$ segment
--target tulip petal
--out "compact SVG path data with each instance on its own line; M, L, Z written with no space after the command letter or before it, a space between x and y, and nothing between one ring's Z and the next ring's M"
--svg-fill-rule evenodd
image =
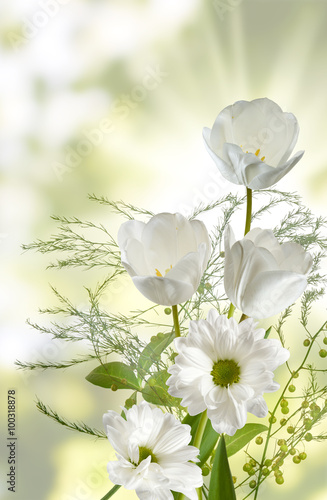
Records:
M278 269L276 261L271 253L266 248L260 247L255 247L252 242L243 238L243 239L235 243L230 251L234 266L234 295L235 305L249 316L252 316L243 309L243 303L242 299L246 288L255 278L258 274L268 271L277 271Z
M301 152L294 156L291 160L287 161L296 143L299 132L298 122L293 114L284 112L276 103L266 98L260 98L249 102L245 101L239 101L223 109L216 119L212 129L204 128L203 135L207 149L221 173L228 180L236 184L242 184L252 189L260 189L268 187L274 184L288 172L299 160L303 153ZM260 157L267 162L261 161Z
M261 173L252 179L248 186L249 188L254 189L264 189L269 187L275 184L291 170L298 162L302 157L305 151L299 151L289 160L285 163L275 168L271 167L268 171Z
M242 251L241 246L236 246L232 257L231 251L231 247L235 245L235 239L234 234L230 225L228 225L225 230L224 235L225 262L224 267L224 286L226 294L234 306L235 304L235 273L234 269L237 270L240 265L241 260L242 256Z
M260 149L260 157L265 156L269 164L276 167L287 160L293 149L297 140L299 130L296 118L290 113L284 113L280 107L274 102L266 98L260 98L249 102L245 101L240 101L236 103L231 107L234 118L233 123L233 144L242 145L243 150L253 153Z
M145 223L135 220L129 220L121 225L118 232L117 239L118 244L120 249L124 249L128 240L131 239L135 239L141 242L143 231L146 225Z
M191 284L193 289L193 293L195 292L199 285L204 270L202 267L199 253L189 253L181 258L173 268L167 273L166 277L167 279L181 282L185 282L187 284Z
M255 246L259 247L263 247L267 249L271 252L278 263L283 259L283 252L280 244L279 243L272 230L268 229L254 228L248 232L244 238L249 240L253 242Z
M246 287L242 298L241 309L247 315L257 319L268 318L280 312L296 301L306 288L307 281L305 276L294 272L274 270L276 271L268 271L259 273Z
M125 249L121 249L121 257L122 263L125 268L131 277L138 275L145 275L152 274L149 268L144 251L143 243L135 239L128 239L125 244Z
M177 281L171 279L153 276L134 276L132 279L136 287L146 298L158 304L168 306L176 305L184 302L191 298L194 292L193 286L189 283Z
M200 245L204 243L206 244L206 248L204 254L204 271L206 267L211 253L211 245L209 236L206 227L202 221L196 220L191 220L190 223L196 239L198 250Z
M142 241L144 245L145 251L147 257L148 265L153 268L153 275L155 272L155 268L159 270L164 277L166 270L175 265L180 260L182 256L189 252L196 252L198 247L196 238L190 221L179 214L161 213L151 218L144 229L142 236Z
M298 122L296 118L292 113L288 113L284 112L283 116L279 117L280 125L278 125L279 131L279 135L282 136L283 142L283 148L279 148L278 144L274 142L275 157L270 152L269 159L271 165L277 165L277 167L281 166L285 162L287 161L293 150L297 141L299 133L299 127ZM275 119L275 123L271 122L271 127L272 129L276 128L277 123L277 119ZM274 136L272 143L275 139L275 133Z
M223 157L226 162L232 165L238 180L238 184L248 186L251 180L247 176L247 171L251 172L253 169L261 173L264 164L255 154L249 153L244 153L242 149L237 145L229 143L225 143L223 147Z
M214 161L220 172L224 178L231 182L235 184L240 184L239 180L234 170L233 165L223 160L212 148L210 142L210 129L204 127L203 131L203 135L205 143L207 150Z
M302 248L298 243L292 242L288 242L281 245L281 248L283 256L281 261L279 263L280 269L285 270L303 273L303 274L307 274L310 270L312 266L313 261L311 255Z

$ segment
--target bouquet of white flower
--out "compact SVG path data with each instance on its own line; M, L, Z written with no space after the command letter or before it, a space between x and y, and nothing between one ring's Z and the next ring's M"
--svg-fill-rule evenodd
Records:
M102 438L107 436L116 453L117 460L108 463L109 478L115 485L101 500L108 500L121 487L134 491L141 500L191 499L228 500L251 497L260 498L260 485L271 476L279 486L284 483L283 464L288 459L299 465L305 458L309 441L326 439L326 433L312 433L327 413L327 387L319 385L316 374L327 370L315 364L327 357L327 352L319 342L327 328L327 321L313 334L309 328L309 317L313 303L324 294L325 277L319 274L320 261L327 247L326 222L305 208L296 194L267 189L289 172L302 157L303 151L288 159L296 143L299 127L294 115L282 112L278 105L266 98L250 102L240 101L224 109L218 116L211 131L204 128L204 138L209 152L223 176L230 182L246 186L246 196L240 198L231 194L209 205L196 208L189 220L180 214L161 213L157 215L121 202L117 203L92 195L91 199L106 205L129 219L121 225L116 242L104 226L69 218L54 218L61 224L60 232L48 241L38 241L23 248L35 248L41 252L68 251L68 257L57 261L55 267L83 266L87 268L98 266L109 268L111 272L94 292L88 290L90 305L88 310L79 309L55 289L62 306L46 312L68 315L73 321L69 324L55 323L51 330L36 324L35 328L66 341L89 340L99 363L86 377L89 382L105 389L130 391L121 414L109 409L103 418L105 434L86 425L69 422L39 400L38 409L67 427ZM127 316L113 314L100 307L99 299L104 290L126 271L139 291L155 305ZM295 367L283 333L283 325L301 295L300 325L296 334L303 344L303 360ZM273 229L251 228L251 223L274 208L292 207ZM236 240L232 229L234 212L246 204L244 238ZM231 474L228 457L245 449L247 458L242 470ZM210 236L204 223L196 218L210 210L218 210L217 223ZM274 370L285 362L289 375L284 389L274 379ZM93 242L78 232L78 228L97 230L104 235L103 241ZM144 324L155 332L148 343L141 340L136 332ZM50 368L55 364L18 362L20 368ZM280 313L277 323L267 329L257 322ZM268 409L263 393L277 392L272 408ZM55 368L64 368L91 359L86 358L59 364ZM246 423L248 411L265 422ZM122 361L108 361L107 356L113 353L119 354ZM256 212L252 210L253 198L261 202ZM135 214L147 221L134 220ZM327 337L320 341L327 345Z

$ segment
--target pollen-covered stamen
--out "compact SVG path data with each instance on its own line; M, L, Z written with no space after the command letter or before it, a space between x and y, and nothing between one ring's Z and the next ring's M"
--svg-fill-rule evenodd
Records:
M163 276L160 271L156 268L155 270L156 272L156 276L160 277L164 277ZM169 266L171 267L165 270L165 274L166 274L172 269L172 265Z
M230 385L234 383L238 383L240 379L240 369L238 365L235 361L231 360L219 360L213 364L213 368L210 374L212 375L215 385L227 388Z
M259 156L260 151L260 147L255 153L256 156ZM265 156L263 156L260 158L262 162L263 161L265 160Z

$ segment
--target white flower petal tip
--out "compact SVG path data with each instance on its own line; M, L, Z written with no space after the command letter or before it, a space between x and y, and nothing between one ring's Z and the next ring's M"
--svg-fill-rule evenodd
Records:
M279 313L295 302L307 287L307 275L312 266L312 256L298 244L294 242L279 244L272 231L255 228L248 232L242 240L236 241L230 226L226 231L224 236L225 242L225 258L224 281L225 291L232 304L248 316L258 319L267 318Z
M229 181L235 184L244 185L252 189L265 189L275 184L291 170L302 157L304 153L302 150L289 159L297 140L299 132L298 122L293 114L284 112L277 104L267 98L261 98L250 101L239 101L223 109L216 119L212 129L203 128L203 136L207 150L223 176Z
M164 412L158 408L152 408L147 402L143 402L139 405L134 405L130 410L125 410L126 420L114 411L107 412L103 418L105 428L109 441L117 453L118 460L109 462L107 467L110 480L116 484L121 485L130 490L135 490L139 498L143 499L172 498L171 490L183 493L193 500L197 499L196 488L201 487L203 482L201 469L194 463L199 452L197 448L188 445L191 439L190 426L181 424L173 415Z
M210 239L205 225L200 220L189 220L180 214L161 213L152 217L147 224L134 220L128 221L121 226L118 233L118 242L121 252L122 263L139 291L148 299L158 304L168 306L176 305L184 302L191 298L199 286L201 278L207 266L211 250Z
M175 345L178 354L175 359L175 364L169 368L170 378L166 381L171 395L182 398L181 405L187 407L190 415L195 415L207 409L207 413L215 430L219 433L233 434L245 425L248 411L261 418L267 415L267 406L263 398L263 393L276 391L279 386L273 380L273 371L287 360L289 356L289 351L283 348L280 342L274 339L264 339L264 329L256 329L255 323L251 317L239 324L233 319L220 315L213 309L208 312L207 320L191 321L188 336L179 338Z

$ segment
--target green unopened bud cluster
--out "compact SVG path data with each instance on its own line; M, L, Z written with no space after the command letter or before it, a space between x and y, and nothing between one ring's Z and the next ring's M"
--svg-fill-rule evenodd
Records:
M255 475L256 471L255 467L256 468L258 464L255 459L251 458L248 462L244 464L243 469L243 471L247 472L249 476Z
M300 454L294 456L293 458L293 462L296 464L302 463L300 462L304 460L307 458L307 454L304 452L303 452L299 453Z
M288 401L286 399L282 399L280 402L281 410L282 413L286 415L287 414L289 413Z

